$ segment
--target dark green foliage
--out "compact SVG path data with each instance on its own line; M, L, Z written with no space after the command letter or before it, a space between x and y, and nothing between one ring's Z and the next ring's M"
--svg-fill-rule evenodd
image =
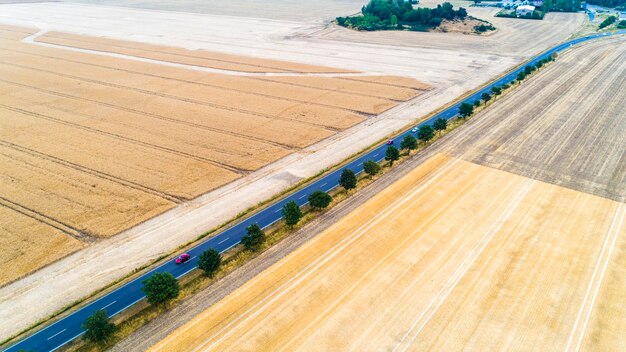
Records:
M495 86L491 88L491 92L496 96L500 95L502 92L502 88L500 87Z
M365 162L364 163L364 172L371 176L373 176L379 173L380 169L380 165L374 161L373 160L369 160Z
M255 223L250 225L246 228L247 234L242 237L241 242L247 250L256 251L260 248L260 245L264 242L265 238L265 234L263 230L259 226L259 225Z
M452 4L446 2L439 5L435 8L419 8L413 9L409 1L403 0L370 0L368 4L362 7L362 15L349 17L337 17L337 23L342 26L354 28L358 30L386 30L403 29L405 24L412 30L426 30L430 27L436 27L440 25L443 20L465 19L467 16L467 11L463 8L454 11Z
M146 296L147 300L150 304L159 304L175 298L179 295L180 287L177 279L172 274L165 272L159 272L144 280L142 290Z
M626 20L622 20L618 23L617 27L618 29L622 29L626 28Z
M581 0L544 0L541 7L544 12L552 11L561 12L577 12L580 8L581 4Z
M434 138L434 131L431 125L424 125L419 128L417 135L419 139L425 142L427 142Z
M211 248L200 254L198 262L198 267L204 271L207 276L212 277L219 268L221 264L222 257L220 253L215 249Z
M342 186L345 190L349 190L355 188L357 184L357 181L355 173L350 169L344 169L340 177L339 182L340 186Z
M524 80L526 77L526 73L524 71L520 71L517 76L517 78L516 78L518 82Z
M408 153L411 150L417 149L418 144L416 138L411 135L406 135L401 142L400 147L402 149L407 150Z
M617 17L615 16L609 16L599 25L599 29L602 29L613 24L615 21L616 23Z
M439 132L446 130L447 126L447 120L443 118L438 118L438 119L434 121L433 126L434 130L438 131Z
M474 30L478 33L483 33L488 31L492 31L496 29L493 25L489 24L481 24L479 25L474 27Z
M485 92L486 93L482 93L481 98L485 103L486 104L490 99L491 101L491 96L490 94Z
M332 201L332 198L328 193L321 190L316 190L309 195L308 200L310 205L313 209L320 210L325 208L329 206L329 205Z
M527 75L531 74L534 70L534 66L530 65L528 65L524 67L524 73Z
M104 342L115 332L116 328L114 324L110 322L110 320L105 310L97 310L83 322L82 327L85 331L84 338L89 341L94 342Z
M400 156L400 152L399 151L395 146L391 145L387 147L385 155L385 160L387 160L388 161L390 166L392 165L394 161L398 160Z
M587 0L586 2L590 4L597 5L605 7L611 7L626 6L626 0Z
M506 90L506 89L510 88L510 84L504 84L501 86L502 90Z
M464 102L460 105L459 109L459 113L461 117L465 119L473 113L473 108L475 107L471 104L466 102Z
M291 227L297 224L301 218L303 214L300 208L296 202L292 200L288 202L283 206L282 213L286 224Z
M475 107L479 107L481 103L480 99L475 101L474 100L473 106Z

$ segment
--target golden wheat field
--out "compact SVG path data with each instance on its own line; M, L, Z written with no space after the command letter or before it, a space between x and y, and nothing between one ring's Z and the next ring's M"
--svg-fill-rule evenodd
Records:
M0 253L4 259L0 280L2 285L103 238L109 237L145 221L179 204L222 186L292 153L320 141L424 92L418 81L401 88L394 84L367 83L335 77L323 77L322 84L309 82L315 77L297 74L348 72L330 68L131 42L58 33L47 33L35 40L55 45L44 46L22 41L39 30L0 25L0 203L2 215L0 225L4 233ZM283 83L255 73L296 73ZM196 67L251 73L256 75L233 75L201 71ZM26 264L16 253L32 253L37 259ZM115 58L104 54L113 52L126 56ZM68 47L86 49L81 52L68 50Z

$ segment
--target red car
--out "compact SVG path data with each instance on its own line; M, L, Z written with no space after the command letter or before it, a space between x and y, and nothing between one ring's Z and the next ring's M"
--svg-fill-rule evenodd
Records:
M387 141L386 144L387 145L392 145L394 144L394 140L392 139L391 139Z
M189 254L185 253L176 258L175 262L176 264L180 264L184 263L189 260L191 258Z

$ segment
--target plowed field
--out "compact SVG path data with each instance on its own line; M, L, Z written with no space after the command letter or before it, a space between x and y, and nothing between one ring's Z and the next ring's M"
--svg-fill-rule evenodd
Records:
M64 44L110 52L117 51L134 57L128 59L26 43L21 41L38 30L0 25L0 197L3 215L0 225L9 236L1 242L0 254L5 258L0 275L0 286L96 241L119 233L175 206L226 184L296 151L322 140L420 94L420 90L377 84L345 84L346 80L336 77L324 77L330 82L339 82L331 88L306 86L297 82L281 83L254 76L228 75L185 69L184 64L250 72L316 73L345 71L315 66L260 59L56 33L43 37ZM26 266L24 256L10 253L32 253L33 260ZM137 61L138 57L151 58L153 62ZM362 95L357 89L379 93ZM173 62L184 65L175 67L167 64Z

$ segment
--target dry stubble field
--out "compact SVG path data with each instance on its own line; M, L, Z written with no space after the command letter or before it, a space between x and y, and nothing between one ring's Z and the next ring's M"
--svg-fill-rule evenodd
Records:
M477 350L619 351L626 349L623 332L626 327L626 220L624 151L626 147L626 122L623 118L626 38L597 41L572 50L516 91L495 104L429 151L430 158L410 173L307 243L153 346L154 351L201 350L348 350L440 351Z
M285 156L344 130L429 89L417 81L402 81L401 86L390 84L385 77L371 78L380 82L366 82L335 77L321 77L328 87L297 81L277 82L259 77L219 74L86 53L20 42L38 30L3 25L0 29L0 191L1 230L6 233L0 247L0 286L100 239L112 236L171 208L243 176ZM291 74L346 71L299 64L125 42L115 41L116 48L124 48L126 55L245 72L287 72ZM111 46L108 40L55 33L44 38Z

